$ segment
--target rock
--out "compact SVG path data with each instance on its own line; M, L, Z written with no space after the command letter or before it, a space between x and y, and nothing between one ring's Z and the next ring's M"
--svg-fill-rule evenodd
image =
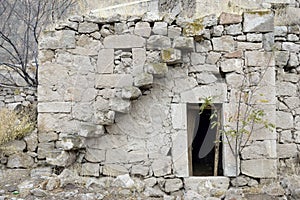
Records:
M222 36L223 35L224 27L225 26L219 25L218 26L214 26L213 29L213 36Z
M135 35L131 35L127 34L129 35L110 35L104 38L104 39L103 43L105 48L109 49L111 48L126 49L137 48L146 46L145 45L145 39L139 36Z
M95 87L99 89L108 88L114 88L132 86L133 80L132 76L129 74L103 74L105 75L98 76L96 77L95 86Z
M220 67L222 72L226 73L229 72L236 72L240 73L242 71L243 65L243 60L241 59L225 59L225 60L221 62L221 66Z
M150 50L159 50L166 49L171 47L171 42L170 38L169 38L166 36L156 35L152 35L147 41L147 49Z
M263 47L265 51L273 51L274 49L274 33L272 32L270 33L265 33L263 36Z
M242 33L242 25L240 24L233 24L235 25L230 25L225 27L225 31L227 35L241 35Z
M139 98L142 94L139 88L133 86L131 87L126 87L122 89L122 93L121 95L123 99L135 100Z
M192 52L191 55L191 64L195 66L195 65L204 64L206 59L206 56L200 53L196 53Z
M97 72L101 74L112 74L115 66L114 63L114 50L112 49L101 49L98 54L97 65Z
M290 56L288 62L288 66L291 67L296 67L300 64L299 63L298 57L296 53L290 53Z
M141 165L133 165L131 170L131 174L136 175L140 175L145 177L146 176L149 174L149 167Z
M78 31L80 33L91 33L99 30L99 28L98 24L94 23L84 22L80 23L79 22Z
M115 112L113 111L109 111L105 112L98 112L95 116L98 124L103 125L110 125L114 123L115 117Z
M7 167L10 168L30 168L34 165L34 161L32 157L25 153L19 153L11 155L8 158Z
M259 67L274 66L275 64L275 60L272 52L268 52L250 51L246 51L245 54L245 64L248 66L255 66Z
M214 52L210 52L207 56L205 63L210 64L216 64L219 60L221 58L221 54L219 53Z
M139 88L142 87L150 87L148 86L152 85L153 81L153 75L151 75L153 74L144 73L137 75L134 79L134 86L139 87Z
M193 37L177 37L175 38L174 39L173 44L173 48L179 49L185 51L194 51L195 47L194 46L194 41Z
M203 72L199 74L197 74L196 78L198 83L203 84L208 84L216 82L218 79L213 73L207 72Z
M155 22L153 27L152 32L157 35L164 35L166 36L168 32L167 23L165 22Z
M168 192L174 192L179 190L183 187L183 183L182 183L181 179L166 179L165 186L165 191Z
M167 175L171 173L171 158L169 157L164 157L166 158L162 158L154 160L152 164L151 165L153 171L155 176L158 176L156 177Z
M254 11L252 12L245 12L244 15L244 24L243 31L246 32L272 32L274 27L274 16L272 12L268 11Z
M168 27L168 37L171 38L175 38L181 35L182 29L180 27L173 25L169 26Z
M112 182L112 186L126 188L133 188L135 184L135 182L130 178L129 174L126 174L122 175L117 176L117 178Z
M242 159L256 159L269 158L273 158L273 159L277 157L276 146L276 141L274 140L267 140L263 141L254 141L249 144L249 146L245 146L241 155L242 157Z
M128 174L128 169L121 165L113 164L105 164L103 167L103 174L105 175L112 176L116 176L124 174Z
M73 152L62 151L59 156L58 156L54 158L48 158L47 156L46 161L46 162L51 165L65 167L67 167L71 165L75 162L76 158L76 154Z
M27 149L26 148L26 143L22 140L13 140L13 141L6 143L1 146L1 150L3 154L7 156L18 153L23 153L23 150Z
M282 50L286 51L295 52L296 52L296 53L300 51L300 44L298 44L291 42L283 42L282 45Z
M149 23L147 22L137 22L135 26L134 32L135 34L146 38L150 37L151 33L151 28Z
M100 166L99 164L91 163L83 163L82 166L80 174L82 176L92 176L99 177L100 173Z
M35 188L31 190L30 189L30 193L34 196L39 197L45 197L49 194L47 192L39 188Z
M204 40L200 42L196 42L196 52L208 52L212 50L212 45L210 40Z
M59 187L60 185L59 179L56 177L52 177L47 180L46 188L44 188L48 191L51 191Z
M289 129L293 127L293 115L290 113L282 111L276 111L276 127L279 128L285 129Z
M168 64L173 64L180 63L181 61L181 51L177 49L169 48L168 49L164 49L161 51L161 55L162 61L167 63Z
M30 151L35 152L37 148L38 144L38 141L37 130L34 131L28 135L24 137L24 140L26 143L27 150Z
M70 113L71 111L71 106L72 106L70 102L41 102L38 104L38 108L37 108L39 113Z
M42 49L62 49L64 48L71 49L76 47L75 40L75 31L69 30L64 30L60 31L45 31L43 32L43 36L39 42L39 48Z
M168 65L167 67L166 63L148 63L146 66L147 71L149 74L153 74L154 76L161 77L165 76L168 71Z
M82 179L82 177L79 177L78 174L73 171L72 171L68 169L64 169L58 176L60 184L60 187L63 187L69 184L80 184Z
M243 19L241 15L236 14L226 13L223 12L223 14L222 12L219 18L219 24L232 24L241 23Z
M287 35L287 31L288 31L286 26L274 26L274 36L286 36Z
M289 57L289 52L287 51L276 51L274 52L275 54L275 64L278 66L282 67L287 65Z
M276 172L277 167L277 163L275 159L258 159L254 160L242 160L241 163L241 172L246 175L251 177L260 178L275 178L277 175L277 170Z
M162 197L164 196L164 192L163 192L159 189L158 188L154 188L146 187L143 193L146 197Z
M262 41L262 34L260 33L248 33L247 36L247 41L254 42L258 42Z
M86 150L85 159L90 162L94 163L101 162L105 161L105 155L106 151L105 150L101 150L97 149L87 148Z
M297 157L297 145L293 143L289 144L277 144L277 150L278 158L293 158Z
M63 137L61 138L60 147L64 150L76 150L81 149L85 147L84 141L81 137L75 136L65 136L67 137Z
M41 177L41 178L45 177L49 177L52 173L52 168L50 167L37 167L39 168L35 168L30 171L30 177L34 178L38 178Z
M212 14L208 15L204 17L203 18L203 26L206 27L210 27L216 25L217 25L218 21L217 16L215 14Z
M223 36L219 38L213 38L212 40L213 46L213 50L216 51L220 51L231 52L235 50L235 41L234 41L232 36Z
M125 113L129 113L131 109L131 102L129 100L125 100L120 98L114 98L110 100L110 106L111 110L115 111L116 112Z
M264 185L263 191L267 194L271 196L284 196L285 194L285 192L282 186L278 183L272 183L272 184L265 186Z
M108 151L107 149L106 156L106 163L127 163L128 161L128 152L122 149L109 149Z
M249 178L245 176L239 176L231 180L231 182L232 186L237 187L246 186L248 183Z
M203 197L203 196L192 190L187 190L184 194L184 200L193 200L197 199L198 200L202 200L207 199Z

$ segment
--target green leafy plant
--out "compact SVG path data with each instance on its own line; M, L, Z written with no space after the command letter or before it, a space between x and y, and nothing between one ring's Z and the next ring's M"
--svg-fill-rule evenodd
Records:
M34 129L34 122L32 121L31 120L29 116L24 113L17 113L16 111L10 110L6 108L2 108L0 111L0 145L2 145L13 140L22 138L28 133Z

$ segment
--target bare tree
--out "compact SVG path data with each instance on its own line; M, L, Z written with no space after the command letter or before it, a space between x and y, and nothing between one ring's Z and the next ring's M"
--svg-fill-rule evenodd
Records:
M1 23L0 28L0 67L5 69L6 73L0 73L0 85L7 85L18 86L16 79L15 74L23 79L28 86L35 86L38 84L37 77L38 63L37 61L39 36L42 29L46 26L60 19L71 10L76 0L0 0L0 19Z

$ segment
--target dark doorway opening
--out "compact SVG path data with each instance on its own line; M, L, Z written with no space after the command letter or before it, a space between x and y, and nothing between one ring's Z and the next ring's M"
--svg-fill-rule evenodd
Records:
M215 110L212 108L205 109L200 115L200 108L201 104L191 104L188 108L188 112L192 112L194 114L188 114L188 127L190 122L190 126L195 126L189 130L193 130L191 143L190 153L190 172L194 176L210 176L214 175L215 156L218 160L217 169L217 175L223 175L222 164L222 149L221 138L217 140L217 126L213 127L212 124L212 120L216 120L217 118L211 119L212 114ZM219 147L217 150L218 152L216 153L216 143L219 143ZM221 106L217 105L213 106L220 111L219 107Z

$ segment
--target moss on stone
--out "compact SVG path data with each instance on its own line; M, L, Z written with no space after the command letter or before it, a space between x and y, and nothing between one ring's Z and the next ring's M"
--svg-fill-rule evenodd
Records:
M251 14L256 14L260 16L268 15L272 13L271 12L267 10L263 10L259 11L249 11L246 13Z
M186 26L183 30L183 34L187 36L191 36L200 35L204 28L203 22L203 18L197 18L199 19L195 19L192 23L188 23Z

